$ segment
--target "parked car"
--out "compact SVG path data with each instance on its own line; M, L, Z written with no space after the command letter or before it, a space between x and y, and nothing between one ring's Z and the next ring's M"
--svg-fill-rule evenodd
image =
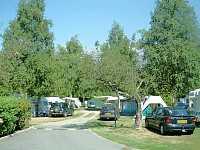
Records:
M178 109L170 107L158 107L155 112L153 112L151 116L147 116L145 120L145 127L148 128L153 128L159 130L162 135L167 133L170 132L178 132L180 133L185 132L188 134L193 134L193 133L195 129L195 117L190 115L186 109Z
M48 101L46 101L42 99L40 100L38 100L38 101L37 107L38 106L37 110L38 108L37 112L37 116L42 117L48 117L49 113L49 106Z
M72 116L74 112L75 106L76 108L74 101L68 101L67 103L68 115Z
M74 108L73 108L66 103L52 103L51 108L50 106L49 116L53 117L54 116L62 116L67 117L69 115L73 115Z
M106 119L109 120L107 119L117 120L120 116L119 109L114 105L110 103L105 103L101 110L100 111L100 120L104 120Z

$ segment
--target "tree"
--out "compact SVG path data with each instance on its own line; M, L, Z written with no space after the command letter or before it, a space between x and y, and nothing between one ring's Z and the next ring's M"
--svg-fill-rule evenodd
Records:
M197 44L200 38L199 35L199 26L194 13L193 9L186 0L161 0L156 3L157 4L151 19L150 25L151 25L149 30L143 34L142 41L144 52L145 71L152 79L150 83L146 85L148 88L148 94L157 95L161 95L168 99L167 103L171 104L170 100L180 97L184 96L187 92L198 84L194 79L199 78L199 69L196 67L199 66L199 56L198 51Z
M83 48L79 40L78 41L78 36L76 35L72 37L71 37L70 41L69 41L66 43L66 47L67 53L71 54L75 53L76 54L81 54L83 52Z
M44 94L44 91L47 95L48 85L47 81L49 61L51 56L53 52L53 34L49 30L51 24L49 20L44 17L45 5L43 0L20 0L19 4L16 18L12 21L11 21L9 26L3 35L3 52L9 65L7 68L6 72L10 73L9 76L9 82L11 90L18 93L26 93L29 95L37 95L39 96Z
M86 92L81 88L85 88L86 87L81 87L81 84L83 81L81 82L81 74L84 69L85 69L82 63L82 62L85 58L82 45L79 40L77 36L73 36L70 40L70 41L67 42L65 47L62 46L58 46L58 51L54 57L51 67L52 72L51 79L53 82L52 90L53 88L52 95L65 96L74 96L79 97L83 95L83 91ZM84 81L84 82L88 82L86 81Z
M0 74L0 94L1 96L6 95L10 94L9 93L9 84L6 84L10 81L8 79L9 73L5 70L7 70L8 65L4 64L6 63L5 58L1 50L0 51L0 69L1 67Z
M102 53L101 57L99 73L99 80L103 82L101 83L107 86L112 90L120 91L120 90L128 93L131 95L135 95L137 83L137 76L138 78L137 69L137 58L135 49L133 46L133 41L129 40L125 34L122 28L119 24L115 23L114 23L108 37L108 39L100 48Z

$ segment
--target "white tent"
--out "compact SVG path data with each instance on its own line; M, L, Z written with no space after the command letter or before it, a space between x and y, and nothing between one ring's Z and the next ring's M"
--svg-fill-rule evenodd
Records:
M146 109L144 108L148 108L146 107L150 104L160 104L164 107L168 107L167 106L166 104L160 96L150 96L146 97L146 100L141 103L141 107L142 111Z
M80 108L81 107L81 103L79 99L79 98L68 97L64 97L63 100L70 100L74 101L75 104L77 108Z
M118 97L108 96L107 99L107 101L118 100ZM126 99L127 98L123 96L119 96L119 99L122 100Z
M65 101L58 97L44 97L43 99L48 101L48 103L52 103L61 102L65 102Z

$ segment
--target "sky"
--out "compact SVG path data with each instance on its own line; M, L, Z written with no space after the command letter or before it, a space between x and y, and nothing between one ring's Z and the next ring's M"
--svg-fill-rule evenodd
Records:
M113 23L115 21L121 24L124 29L125 33L130 37L140 29L148 29L151 15L151 13L154 9L156 0L45 0L46 7L45 12L45 17L51 20L53 24L51 30L54 34L54 41L55 45L59 44L63 45L69 40L71 36L78 35L78 37L81 42L86 49L90 50L94 48L94 44L96 40L99 40L101 43L106 40ZM19 0L0 0L0 33L3 33L8 26L10 21L16 17L17 7ZM193 6L200 23L200 0L189 0L190 4ZM0 43L2 43L2 39L0 39Z

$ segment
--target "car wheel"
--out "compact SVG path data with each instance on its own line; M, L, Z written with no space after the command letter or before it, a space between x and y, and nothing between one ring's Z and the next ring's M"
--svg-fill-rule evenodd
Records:
M67 117L67 113L65 111L64 116L65 117Z
M160 125L160 131L161 135L165 135L165 130L163 125Z
M194 131L193 129L192 131L188 131L188 135L192 135Z
M145 128L149 128L149 124L148 120L145 120Z

